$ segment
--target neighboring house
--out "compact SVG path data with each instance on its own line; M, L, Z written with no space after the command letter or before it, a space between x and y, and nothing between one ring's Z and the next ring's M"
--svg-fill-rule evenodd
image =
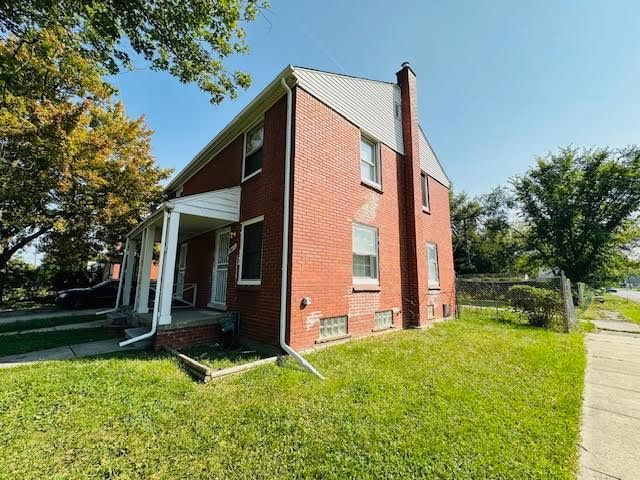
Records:
M170 199L129 234L126 256L130 265L140 264L133 308L153 326L155 346L203 343L218 339L220 317L193 316L193 323L183 311L172 310L172 297L181 296L186 283L197 286L196 307L239 313L239 332L242 337L272 345L287 343L301 349L348 336L363 336L382 329L423 326L454 313L455 293L449 202L449 181L419 124L416 78L409 64L403 64L395 84L291 66L287 67L170 182L166 189ZM162 244L155 302L150 302L148 283L140 280L149 269L154 241ZM125 267L123 298L127 298L136 269Z

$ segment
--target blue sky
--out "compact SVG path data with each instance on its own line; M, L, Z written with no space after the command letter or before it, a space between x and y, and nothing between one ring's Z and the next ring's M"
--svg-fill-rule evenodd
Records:
M526 170L537 156L564 145L616 147L638 142L640 130L640 36L637 28L640 17L640 1L434 1L306 1L272 0L272 7L247 28L250 54L232 58L227 65L243 69L253 75L253 86L236 99L214 107L195 86L183 85L168 75L144 70L121 74L114 79L130 116L145 114L148 124L155 132L152 149L160 165L180 169L264 87L287 63L395 82L395 73L403 61L410 61L417 75L421 122L456 189L480 194Z

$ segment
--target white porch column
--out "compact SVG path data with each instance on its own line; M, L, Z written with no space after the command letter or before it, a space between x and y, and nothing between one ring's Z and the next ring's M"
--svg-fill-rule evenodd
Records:
M141 250L139 264L138 279L136 295L135 312L143 314L148 313L149 310L148 305L149 299L150 277L155 239L156 227L150 226L143 230L141 245Z
M158 286L160 294L160 301L158 319L158 324L162 325L171 324L171 307L173 295L173 287L177 248L180 219L180 212L171 211L167 218L168 224L166 230L166 236L164 243L164 258L162 264L161 284Z
M121 272L121 275L124 274L124 279L123 294L122 305L125 306L130 304L130 300L132 283L133 274L135 267L135 255L137 247L137 241L133 240L129 240L129 247L127 253L126 267L124 273Z

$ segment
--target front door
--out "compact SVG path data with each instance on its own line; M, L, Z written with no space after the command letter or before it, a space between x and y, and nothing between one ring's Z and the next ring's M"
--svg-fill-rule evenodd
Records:
M228 256L230 233L229 229L217 231L215 243L215 251L214 262L212 272L212 288L211 303L217 307L226 307L227 278L228 278Z
M178 265L176 277L176 298L183 299L186 268L187 250L188 244L183 242L180 246L178 261Z

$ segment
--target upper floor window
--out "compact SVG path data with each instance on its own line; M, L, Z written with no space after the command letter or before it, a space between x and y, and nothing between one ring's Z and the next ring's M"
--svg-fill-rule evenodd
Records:
M426 210L430 210L429 197L429 192L428 177L425 172L421 172L421 189L422 201L422 205Z
M360 152L360 159L361 179L367 183L373 184L377 186L381 185L380 176L380 165L378 144L362 136L361 135Z
M248 130L245 134L244 150L243 173L243 181L260 172L262 168L262 152L264 133L264 124L261 123Z
M261 216L242 223L240 254L239 253L240 262L239 268L240 274L238 284L251 285L260 285L261 281L261 265L262 243L263 223L264 217Z
M436 288L440 286L439 277L438 252L437 245L433 243L427 243L426 248L427 252L428 282L428 286Z
M356 284L377 284L379 281L378 270L379 272L378 249L378 232L376 228L366 226L358 224L353 224L352 233L353 275L353 282Z

